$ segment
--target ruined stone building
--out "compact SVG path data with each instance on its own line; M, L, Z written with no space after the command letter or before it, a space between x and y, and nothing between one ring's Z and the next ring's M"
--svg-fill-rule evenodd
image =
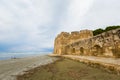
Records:
M63 32L58 35L55 40L54 47L54 54L65 55L80 55L95 56L99 56L114 57L120 57L120 29L116 29L114 30L110 30L112 31L105 32L96 36L93 36L93 34L91 30L86 30L71 32L72 33Z

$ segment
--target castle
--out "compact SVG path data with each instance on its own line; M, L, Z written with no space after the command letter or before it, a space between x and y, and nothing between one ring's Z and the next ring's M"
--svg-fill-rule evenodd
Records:
M75 31L70 33L66 32L63 32L58 35L55 40L54 47L54 54L63 55L80 55L95 56L113 57L120 57L120 28L118 29L113 30L106 32L105 32L96 36L93 36L93 32L90 30Z

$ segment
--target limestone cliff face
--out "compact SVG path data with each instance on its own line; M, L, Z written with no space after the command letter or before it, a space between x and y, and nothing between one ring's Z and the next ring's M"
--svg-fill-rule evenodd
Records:
M69 38L70 34L66 32L63 32L57 36L55 40L54 47L54 53L56 54L60 54L64 53L64 47L68 44L69 40Z
M115 57L120 57L120 29L116 29L114 30L110 30L112 31L105 32L96 36L93 36L93 35L92 31L88 30L83 30L79 32L77 31L69 33L65 32L63 32L56 37L54 47L54 54L65 55L63 54L70 55L85 55L100 56Z
M93 37L93 35L92 31L88 30L83 30L81 31L75 31L70 33L64 32L62 32L56 37L54 45L54 54L60 54L58 55L64 54L66 50L65 47L65 46L75 42L79 40L80 40Z

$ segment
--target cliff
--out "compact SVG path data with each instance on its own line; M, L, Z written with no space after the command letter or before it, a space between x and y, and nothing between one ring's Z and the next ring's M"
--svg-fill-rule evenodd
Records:
M80 40L83 40L84 39L93 37L93 34L91 30L84 30L80 31L75 31L70 33L66 32L62 32L59 34L58 35L55 39L54 48L54 54L61 54L59 55L64 54L65 50L65 46Z
M100 56L115 57L120 57L120 28L118 29L117 29L105 32L96 36L93 36L93 34L91 30L89 30L75 31L70 33L66 32L63 32L58 35L55 40L54 47L54 54L65 55L63 54L70 55L85 55Z

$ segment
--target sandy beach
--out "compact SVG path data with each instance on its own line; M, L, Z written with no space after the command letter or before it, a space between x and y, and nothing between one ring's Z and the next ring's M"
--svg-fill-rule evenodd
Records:
M51 63L57 60L58 59L54 57L44 56L46 55L42 56L44 55L40 56L42 55L38 56L31 57L21 58L15 59L5 60L1 60L0 63L0 80L16 80L16 75L20 74L18 75L25 73L25 71L27 71L33 68L37 67L41 65L45 65L46 64Z
M73 60L65 58L60 58L60 59L51 64L46 65L38 67L28 71L23 75L19 75L17 76L17 80L120 80L120 76L112 73L107 72L103 69L99 69L99 68L92 67L86 64Z

